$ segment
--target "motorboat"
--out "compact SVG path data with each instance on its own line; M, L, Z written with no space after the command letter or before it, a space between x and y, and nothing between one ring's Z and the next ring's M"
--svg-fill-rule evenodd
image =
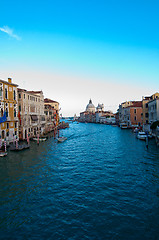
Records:
M67 137L58 137L57 139L59 143L60 141L60 143L65 141L66 139L67 141Z
M146 139L148 136L149 135L144 132L138 132L137 137L138 139L142 140L146 140Z
M121 124L120 128L121 126L121 129L128 129L128 128L127 124Z
M34 141L39 141L37 140L42 141L46 141L46 137L42 138L39 138L39 139L36 137L33 138Z

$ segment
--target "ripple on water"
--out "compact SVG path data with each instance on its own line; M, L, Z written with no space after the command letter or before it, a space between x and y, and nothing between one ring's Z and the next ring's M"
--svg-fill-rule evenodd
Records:
M71 124L69 129L62 130L64 136L68 137L68 140L59 145L52 137L38 146L33 142L30 150L22 153L11 153L4 159L0 160L0 165L1 173L0 177L1 193L0 203L1 209L0 226L2 239L110 239L157 239L159 232L158 228L159 222L158 216L159 214L159 151L152 140L149 144L149 149L146 150L145 143L137 140L131 131L122 131L121 129L103 125L91 124Z

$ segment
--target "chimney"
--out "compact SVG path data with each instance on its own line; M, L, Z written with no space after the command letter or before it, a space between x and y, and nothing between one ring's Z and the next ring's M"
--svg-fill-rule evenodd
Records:
M8 78L8 83L12 83L12 78Z

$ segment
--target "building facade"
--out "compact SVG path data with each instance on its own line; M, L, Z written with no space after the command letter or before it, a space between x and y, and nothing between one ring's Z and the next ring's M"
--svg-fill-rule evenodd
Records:
M37 136L37 134L43 135L45 128L45 123L44 104L44 99L43 92L41 91L26 91L28 90L18 88L18 104L19 130L19 136L21 140L27 139L27 136L32 137L30 138Z
M149 119L149 123L151 124L156 121L159 121L159 98L157 98L153 100L148 103L148 107Z
M54 113L56 121L55 122L56 126L60 125L59 124L59 118L60 120L59 115L59 110L60 112L59 106L59 102L46 98L44 99L44 103L45 105L50 104L48 105L52 106L52 108L56 111Z
M150 96L143 97L142 100L143 115L143 125L149 124L149 114L148 103L153 100L159 98L159 93L156 93Z
M45 121L46 122L45 127L45 133L51 132L56 126L56 110L49 104L45 103L44 105Z
M18 139L19 139L18 130L18 118L17 99L17 87L18 85L12 83L12 79L10 78L8 78L8 82L3 80L0 80L0 137L2 142L4 142L4 140L6 140L8 144L14 141L16 137Z

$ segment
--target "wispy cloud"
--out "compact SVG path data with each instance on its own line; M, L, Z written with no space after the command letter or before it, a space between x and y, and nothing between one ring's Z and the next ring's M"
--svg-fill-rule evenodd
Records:
M0 31L7 33L8 35L18 40L22 40L21 39L18 35L14 34L12 29L7 26L3 26L5 27L0 27Z

